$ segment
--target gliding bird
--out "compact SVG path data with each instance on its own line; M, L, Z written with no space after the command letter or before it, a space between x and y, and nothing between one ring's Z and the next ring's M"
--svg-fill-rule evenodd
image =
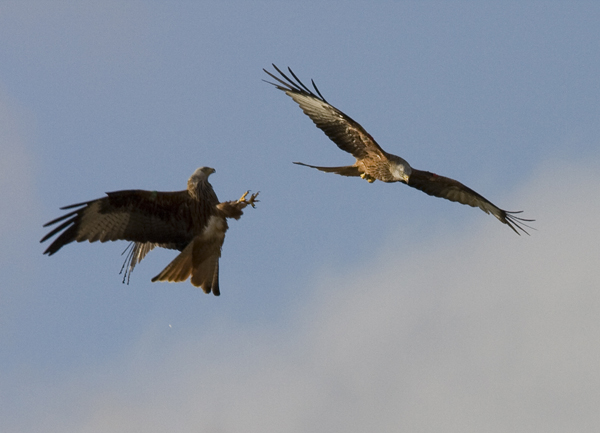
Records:
M377 180L385 182L402 182L427 194L474 207L478 207L486 213L491 214L518 234L520 230L527 234L523 226L529 227L526 222L535 221L515 216L522 211L504 211L479 194L456 180L429 172L415 169L401 157L388 153L382 149L367 131L358 123L326 101L312 80L314 92L302 83L289 67L290 78L273 64L280 77L264 69L269 76L276 80L279 84L265 81L290 96L323 132L341 149L351 154L357 159L352 166L328 167L316 166L295 162L297 164L344 176L359 176L371 183Z

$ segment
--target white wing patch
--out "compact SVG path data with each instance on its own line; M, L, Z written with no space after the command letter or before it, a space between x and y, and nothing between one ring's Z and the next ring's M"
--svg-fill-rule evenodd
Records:
M285 93L299 104L306 114L312 114L316 116L334 115L335 109L329 104L322 101L315 97L289 91ZM342 116L337 115L338 118Z
M203 242L210 241L219 240L222 245L224 240L227 227L225 218L213 215L209 218L207 226L204 229L201 235L201 238Z

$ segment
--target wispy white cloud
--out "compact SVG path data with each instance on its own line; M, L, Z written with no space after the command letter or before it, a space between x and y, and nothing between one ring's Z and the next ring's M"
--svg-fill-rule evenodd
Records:
M401 233L364 266L344 274L333 271L319 278L284 330L272 329L265 324L243 329L229 323L219 323L202 339L188 334L174 339L158 337L155 330L126 356L92 375L84 369L69 385L48 392L61 394L43 425L57 431L212 431L216 432L443 431L531 432L596 431L600 426L600 415L597 409L600 398L600 291L600 270L596 264L600 255L600 230L596 227L600 204L597 194L599 161L569 165L569 181L555 182L555 162L543 167L518 198L538 220L532 237L518 237L508 231L486 231L484 222L470 235L450 234L439 245L419 246L400 244Z

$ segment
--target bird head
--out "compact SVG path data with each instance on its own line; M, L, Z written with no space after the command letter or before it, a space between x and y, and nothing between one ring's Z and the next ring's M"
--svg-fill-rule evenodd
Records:
M390 157L391 173L395 181L399 181L407 184L410 176L412 172L412 169L408 162L399 157L395 156L393 160Z
M195 191L200 184L208 181L209 176L216 171L214 168L208 167L201 167L197 169L191 176L188 181L188 191Z
M213 168L209 167L201 167L197 169L196 169L194 173L192 175L190 179L194 178L198 181L206 181L210 175L211 174L216 172L217 171Z

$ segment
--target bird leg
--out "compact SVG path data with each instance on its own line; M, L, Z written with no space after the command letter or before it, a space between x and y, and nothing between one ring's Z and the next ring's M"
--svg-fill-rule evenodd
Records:
M360 176L361 178L366 180L370 183L373 183L376 179L368 174L363 172Z
M249 199L245 199L249 193L247 190L237 202L240 203L244 203L247 205L251 205L254 209L255 207L255 203L259 202L260 201L255 198L258 196L259 192L252 194Z
M239 202L237 203L241 202L245 202L247 200L245 199L248 194L249 194L249 190L245 192L240 198L240 199L236 200Z

